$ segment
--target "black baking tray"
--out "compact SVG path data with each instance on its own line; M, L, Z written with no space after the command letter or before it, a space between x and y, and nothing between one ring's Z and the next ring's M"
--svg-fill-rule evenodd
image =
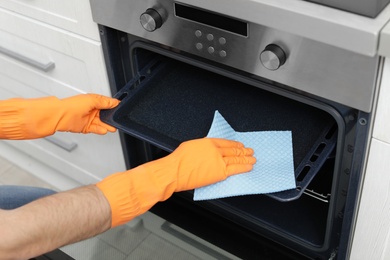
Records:
M173 151L181 142L206 136L211 125L216 109L220 112L235 131L241 132L254 131L272 131L285 130L292 131L294 164L297 188L267 195L281 201L289 201L299 198L316 174L335 148L337 133L337 128L334 118L328 113L322 110L295 100L241 82L188 64L167 59L155 59L148 64L114 96L122 101L116 108L108 110L102 110L100 114L101 120L128 134L147 142L169 152Z

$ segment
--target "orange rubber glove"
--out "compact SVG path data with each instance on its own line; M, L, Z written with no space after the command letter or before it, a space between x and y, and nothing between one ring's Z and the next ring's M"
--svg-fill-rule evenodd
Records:
M51 135L58 131L67 131L77 133L85 133L106 134L108 131L113 132L117 129L100 121L99 114L100 109L107 109L115 107L119 104L119 100L95 94L82 94L60 100L54 96L48 97L32 99L15 98L7 100L0 101L0 139L32 139L39 138Z
M112 228L125 223L149 210L157 202L166 200L175 192L190 190L221 181L231 175L251 171L256 160L253 156L253 150L245 147L239 142L222 139L210 138L204 138L185 142L180 145L174 152L163 158L147 163L125 172L116 173L104 179L95 185L103 192L111 207L111 212Z

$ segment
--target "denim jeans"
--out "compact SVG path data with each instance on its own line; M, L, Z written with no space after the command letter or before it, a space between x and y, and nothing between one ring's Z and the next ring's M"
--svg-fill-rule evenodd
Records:
M39 198L56 193L55 191L48 189L35 187L21 186L4 185L0 185L0 209L13 209L24 205Z

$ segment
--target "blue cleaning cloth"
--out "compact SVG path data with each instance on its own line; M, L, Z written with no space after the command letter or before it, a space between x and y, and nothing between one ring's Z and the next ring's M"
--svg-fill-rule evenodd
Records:
M292 138L291 131L268 131L246 132L236 132L227 122L217 110L214 116L212 125L207 136L208 137L223 138L242 142L245 146L254 149L254 156L258 159L251 172L230 176L226 180L210 185L195 189L194 196L194 201L205 200L244 195L272 193L296 188L293 160L292 143Z

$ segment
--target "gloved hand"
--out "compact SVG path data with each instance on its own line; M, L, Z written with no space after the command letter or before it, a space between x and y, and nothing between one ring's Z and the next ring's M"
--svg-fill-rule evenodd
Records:
M222 139L206 138L183 142L174 152L165 157L142 165L128 171L114 174L104 179L95 185L103 192L111 207L112 216L112 228L125 223L149 210L155 203L166 200L175 192L194 189L223 180L232 175L250 171L257 160L253 157L253 150L245 147L239 142Z
M119 100L95 94L81 94L75 96L63 99L59 99L55 97L48 97L32 99L15 98L7 100L0 101L0 139L31 139L43 137L51 135L58 131L67 131L77 133L85 133L106 134L108 131L113 132L117 129L100 121L99 114L100 109L107 109L115 107L119 104Z

